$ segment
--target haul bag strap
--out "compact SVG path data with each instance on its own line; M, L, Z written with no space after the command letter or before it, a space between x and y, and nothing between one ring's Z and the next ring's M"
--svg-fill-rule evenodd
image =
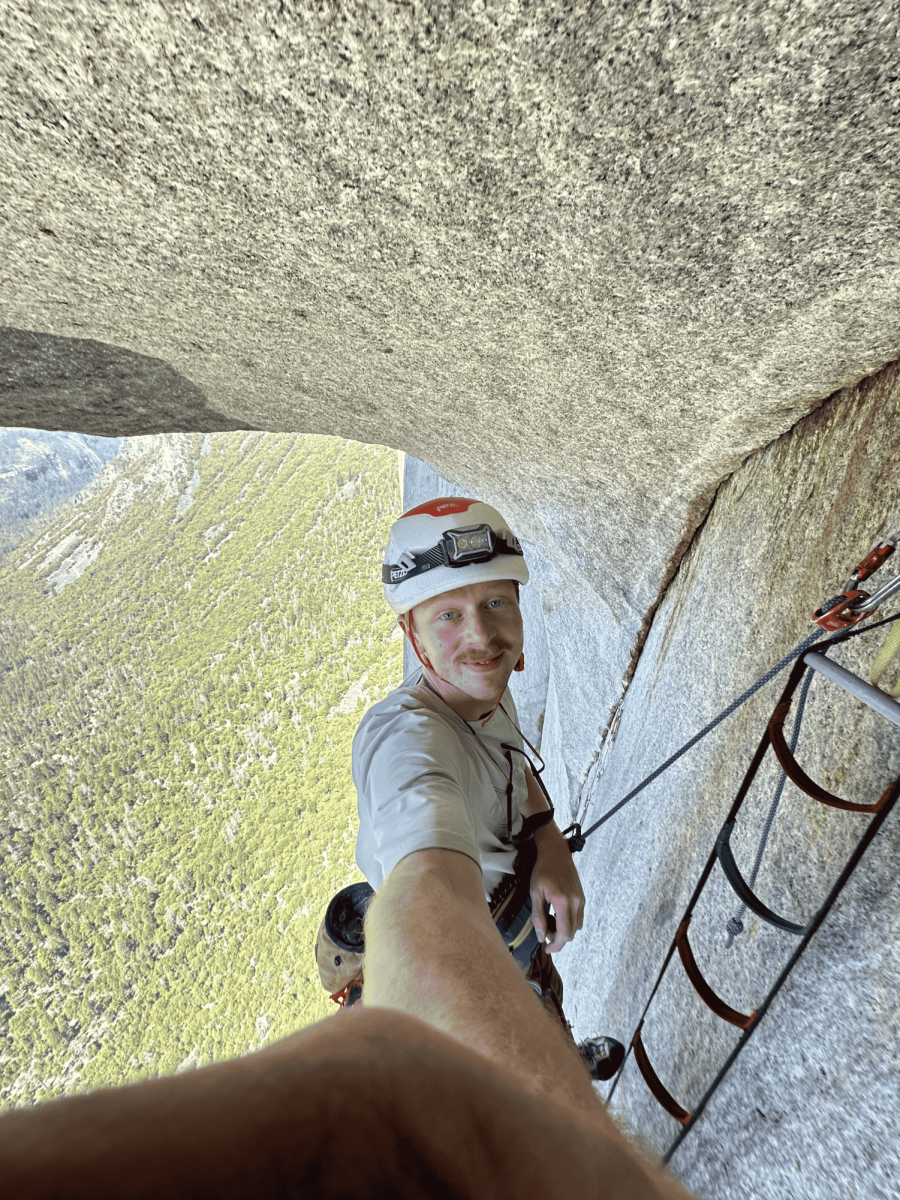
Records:
M781 929L799 936L805 933L806 927L789 921L770 910L751 890L738 869L730 847L730 840L735 824L734 819L724 825L717 839L716 852L720 864L731 886L743 903L765 921Z
M715 993L700 972L687 937L687 931L690 920L689 913L680 924L675 936L676 945L686 974L700 997L714 1013L722 1019L742 1029L746 1029L754 1022L756 1011L749 1015L742 1014L731 1007Z
M690 1121L691 1113L684 1109L667 1090L652 1067L641 1039L641 1032L643 1021L636 1030L632 1042L632 1046L637 1064L647 1086L658 1102L668 1113L683 1125Z

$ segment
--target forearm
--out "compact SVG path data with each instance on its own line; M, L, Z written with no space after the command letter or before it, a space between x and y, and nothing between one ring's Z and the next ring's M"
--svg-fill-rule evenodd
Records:
M547 1014L513 962L487 912L470 897L460 897L437 872L404 867L405 859L391 874L374 899L366 919L365 1008L394 1008L419 1018L490 1060L493 1067L509 1075L511 1086L532 1096L550 1121L549 1108L583 1130L592 1151L602 1157L605 1184L598 1179L597 1196L683 1199L685 1193L658 1171L644 1163L623 1138L597 1098L578 1053ZM540 1123L530 1134L541 1140ZM457 856L464 864L475 865L463 855Z
M569 1104L595 1106L597 1102L579 1056L545 1014L496 931L483 898L478 905L444 880L440 873L408 867L405 859L392 873L373 901L366 919L365 1005L393 1007L418 1017L517 1074L529 1086L540 1092L555 1091ZM458 869L477 868L463 855L456 855Z
M320 1200L341 1200L349 1195L389 1195L400 1200L427 1195L538 1195L547 1200L569 1200L573 1196L602 1200L683 1200L685 1195L635 1161L628 1161L609 1140L595 1136L591 1126L541 1102L493 1064L403 1013L353 1010L346 1020L329 1018L256 1054L172 1077L74 1097L0 1115L0 1177L6 1194L19 1200L193 1200L249 1200L313 1196ZM352 1151L348 1154L348 1113L352 1113Z

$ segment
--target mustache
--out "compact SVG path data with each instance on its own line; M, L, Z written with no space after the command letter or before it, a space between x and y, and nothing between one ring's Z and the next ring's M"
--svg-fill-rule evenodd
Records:
M504 647L494 651L494 652L480 656L478 659L474 658L470 658L460 661L462 665L470 663L476 663L490 661L506 653L509 647Z

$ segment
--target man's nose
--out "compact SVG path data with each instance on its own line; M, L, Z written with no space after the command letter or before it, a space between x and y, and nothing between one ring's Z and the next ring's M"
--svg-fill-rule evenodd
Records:
M475 611L466 615L463 626L463 637L466 643L478 647L486 647L490 645L496 640L494 621L489 613Z

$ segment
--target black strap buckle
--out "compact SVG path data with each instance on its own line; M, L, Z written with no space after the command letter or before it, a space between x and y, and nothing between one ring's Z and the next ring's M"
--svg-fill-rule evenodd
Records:
M567 837L567 842L571 853L582 851L586 843L586 838L582 835L580 823L574 822L563 831L564 838L570 831L574 831L571 837Z

